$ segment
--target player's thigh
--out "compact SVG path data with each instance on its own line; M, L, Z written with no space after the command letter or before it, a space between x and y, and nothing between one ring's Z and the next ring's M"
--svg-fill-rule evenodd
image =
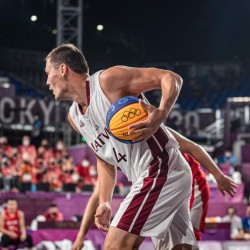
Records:
M126 250L139 249L139 247L144 239L143 237L133 234L115 227L110 227L107 235L105 240L104 247L105 250Z

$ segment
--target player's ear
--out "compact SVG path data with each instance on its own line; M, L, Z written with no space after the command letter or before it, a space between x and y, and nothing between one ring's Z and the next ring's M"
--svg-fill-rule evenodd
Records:
M62 63L60 66L60 73L62 77L66 77L67 71L68 73L68 68L66 64Z

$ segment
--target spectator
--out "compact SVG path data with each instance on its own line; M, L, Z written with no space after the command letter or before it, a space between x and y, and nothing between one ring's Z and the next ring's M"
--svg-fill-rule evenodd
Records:
M236 166L237 162L235 156L233 156L231 150L229 149L227 149L222 156L218 158L218 164L219 164L222 171L224 173L232 176L233 172L234 174L235 169L234 167Z
M13 165L18 165L20 164L22 160L19 153L17 148L15 147L13 147L12 150L11 160Z
M37 152L35 146L31 144L30 143L30 137L26 135L24 136L23 136L22 140L22 144L18 146L18 150L21 155L24 155L22 154L27 153L29 156L30 162L33 164L34 163L37 156Z
M46 138L45 138L41 140L41 142L40 146L44 148L43 155L44 161L45 159L45 164L47 164L49 159L49 158L53 157L53 151L51 147L50 149L49 142Z
M55 158L50 158L48 163L47 170L45 170L43 175L42 180L44 182L49 182L50 184L50 189L54 191L61 191L62 187L62 182L60 179L62 172L60 166L56 161Z
M222 221L225 222L230 222L231 224L231 232L230 236L232 240L238 240L243 239L243 229L242 222L241 218L237 215L237 210L233 207L228 207L227 211L227 215L223 217Z
M32 178L32 165L30 159L30 155L29 157L28 153L24 153L22 157L23 160L20 166L19 170L19 174L21 182L31 182Z
M46 221L50 221L48 222L55 221L63 221L63 215L59 210L56 204L52 203L49 208L45 213L44 215L46 219Z
M246 216L242 218L243 228L245 233L249 234L250 237L250 205L248 205L246 211Z
M77 171L80 177L84 182L85 179L89 179L90 177L89 172L90 162L88 158L86 157L84 157L81 163L82 164L77 165Z
M230 149L227 149L222 156L218 158L218 164L225 164L230 165L234 167L237 163L235 156L234 157Z
M12 155L12 148L8 143L8 138L4 136L1 136L0 139L0 152L4 153L6 156L11 157Z
M14 245L17 247L22 242L23 242L27 243L27 247L31 250L33 246L33 242L31 236L26 233L25 222L25 216L23 212L18 209L18 205L16 200L11 198L7 200L6 208L5 210L1 212L0 219L0 230L2 233L2 237L1 241L2 247L3 250L7 250L9 245Z
M58 140L56 143L56 149L55 147L53 154L54 152L54 157L58 160L62 159L63 157L64 151L65 149L64 144L62 140Z
M97 167L95 165L91 165L89 168L89 176L90 174L89 184L91 184L96 185L97 179Z
M62 166L62 174L61 179L64 184L70 184L68 183L76 184L78 184L77 183L79 179L79 175L76 170L75 166L74 166L72 158L68 157L67 157L63 159Z

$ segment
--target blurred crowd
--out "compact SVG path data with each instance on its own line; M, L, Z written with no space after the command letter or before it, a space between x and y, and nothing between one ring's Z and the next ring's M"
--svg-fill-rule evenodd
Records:
M246 209L245 216L241 217L237 215L237 210L235 207L231 206L227 208L227 215L222 218L222 221L225 222L230 222L231 224L231 234L230 236L232 240L250 240L250 204Z
M54 148L50 147L48 139L42 139L39 146L37 147L31 143L31 139L28 135L22 136L22 142L16 147L12 147L8 142L8 138L4 136L0 136L0 189L7 191L28 191L29 188L32 191L36 191L37 187L41 187L47 191L67 191L67 188L70 188L70 191L82 191L84 185L95 185L97 178L97 171L95 165L91 165L88 158L83 158L81 164L76 166L67 151L62 140L58 140Z

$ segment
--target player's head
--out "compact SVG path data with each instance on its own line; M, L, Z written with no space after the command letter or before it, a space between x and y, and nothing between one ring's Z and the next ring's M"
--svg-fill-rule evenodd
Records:
M54 203L52 203L51 205L50 203L49 210L48 209L49 213L53 216L56 216L59 211L59 210L56 204Z
M9 212L14 213L17 209L18 205L16 200L13 198L8 198L6 201L6 208L7 208Z
M84 56L80 50L75 46L71 44L63 44L54 49L47 55L46 59L46 66L45 71L48 75L47 84L54 94L56 99L60 100L67 99L67 90L69 87L70 79L69 75L73 75L74 74L84 78L88 75L89 71L88 65L86 60Z

